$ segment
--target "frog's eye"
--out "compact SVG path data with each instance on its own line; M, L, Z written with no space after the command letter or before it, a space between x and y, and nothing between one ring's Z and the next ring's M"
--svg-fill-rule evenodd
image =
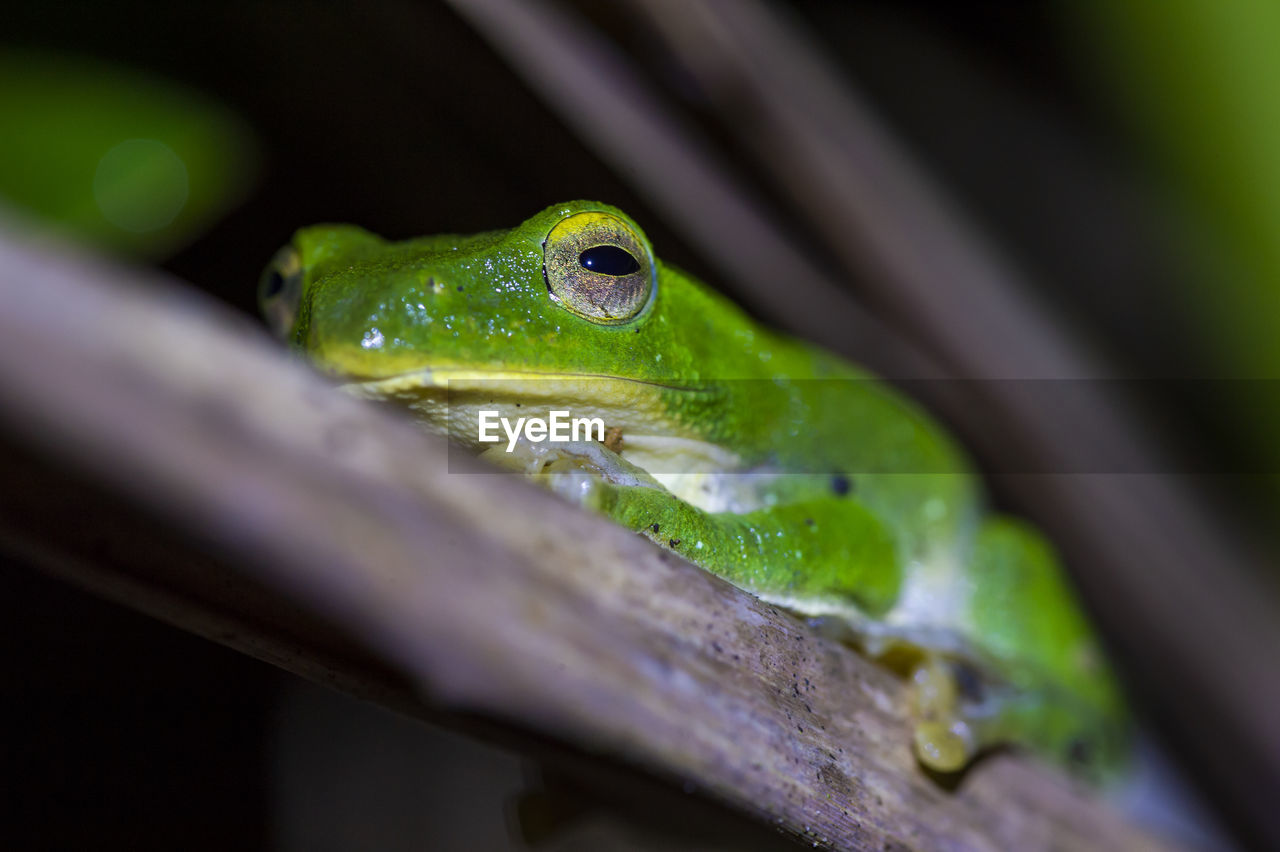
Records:
M544 275L552 297L573 313L595 322L620 323L635 317L647 304L653 291L654 266L650 252L641 235L627 222L609 213L591 211L568 216L553 226L544 243Z
M272 333L282 339L287 337L293 326L297 316L302 290L302 268L298 252L289 245L278 251L260 279L258 296L260 308Z

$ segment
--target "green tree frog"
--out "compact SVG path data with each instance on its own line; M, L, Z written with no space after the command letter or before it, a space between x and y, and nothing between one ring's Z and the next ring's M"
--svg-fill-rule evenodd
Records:
M984 748L1006 743L1027 746L1063 764L1106 770L1120 752L1125 713L1101 652L1045 539L1025 523L984 511L980 485L961 449L921 409L849 362L763 328L718 293L656 258L644 233L629 216L603 203L576 202L553 206L511 230L389 241L351 225L320 225L299 230L264 273L259 298L272 330L355 394L405 404L425 425L607 516L767 601L842 629L865 652L897 668L912 681L915 754L931 770L958 771ZM557 411L604 428L559 443L544 440ZM507 418L499 441L481 440L483 419Z

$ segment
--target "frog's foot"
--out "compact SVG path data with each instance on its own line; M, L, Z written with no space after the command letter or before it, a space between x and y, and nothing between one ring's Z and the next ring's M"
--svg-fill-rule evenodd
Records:
M999 685L984 682L982 675L970 664L934 653L926 653L911 674L914 704L917 720L914 735L914 750L920 762L929 769L944 773L959 772L984 749L1003 740L1002 720L1009 704L1007 690L1002 690Z
M977 753L977 739L971 726L961 713L960 687L957 678L948 663L935 655L927 655L912 672L913 695L917 718L914 734L914 750L919 761L925 766L938 772L949 773L962 769Z
M590 449L586 442L561 443L531 442L522 436L509 447L495 445L478 454L480 458L501 468L536 478L550 468L567 460L580 459L580 466L587 467L591 466Z

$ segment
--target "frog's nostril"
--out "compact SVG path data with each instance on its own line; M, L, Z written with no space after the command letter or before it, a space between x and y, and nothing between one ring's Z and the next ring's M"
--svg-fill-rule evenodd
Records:
M296 318L301 296L303 274L298 254L290 245L277 252L270 264L260 277L258 291L260 307L273 333L283 339L292 327Z

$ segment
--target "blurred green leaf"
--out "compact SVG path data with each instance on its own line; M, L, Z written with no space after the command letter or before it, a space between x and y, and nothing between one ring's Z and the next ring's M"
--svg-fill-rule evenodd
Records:
M201 234L246 194L256 170L255 146L250 132L236 116L212 101L182 87L135 72L74 57L23 51L0 51L0 126L8 131L0 134L0 198L8 205L75 238L121 253L152 258L164 257Z
M1094 46L1098 48L1105 81L1160 166L1180 229L1168 244L1190 273L1170 288L1169 297L1178 301L1197 326L1208 371L1224 377L1280 380L1280 137L1280 5L1270 0L1176 0L1160 3L1096 1L1084 4L1064 4L1064 11L1080 17ZM1276 489L1280 487L1280 410L1274 393L1254 400L1255 383L1222 384L1228 399L1223 414Z

